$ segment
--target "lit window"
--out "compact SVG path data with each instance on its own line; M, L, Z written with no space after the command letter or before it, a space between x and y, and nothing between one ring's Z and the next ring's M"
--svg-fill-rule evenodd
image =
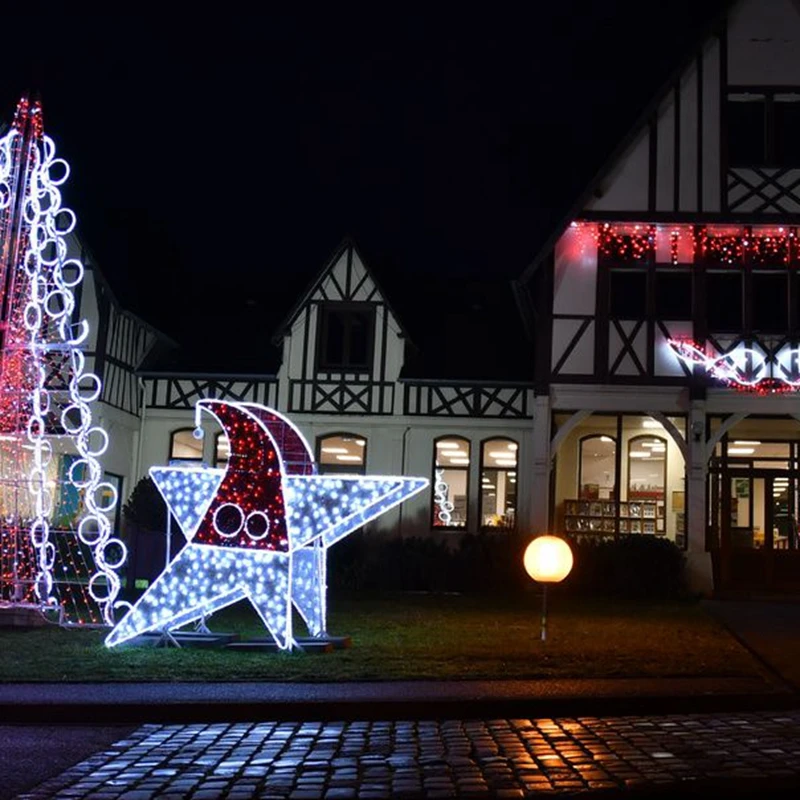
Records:
M665 497L667 441L663 437L647 435L630 438L628 445L628 500L654 500L663 501Z
M434 441L433 507L432 512L432 523L433 527L465 528L467 524L468 493L470 454L470 441L460 437L444 437Z
M504 438L497 438L483 442L481 456L481 474L480 515L482 527L514 528L516 519L518 445L515 441Z
M366 464L366 451L367 441L365 437L351 433L338 433L317 438L317 459L320 473L336 473L365 474Z
M579 499L616 499L616 438L606 435L590 435L581 439L580 444L579 471Z
M203 440L195 438L194 433L194 429L190 428L176 430L172 432L170 444L170 461L202 461L203 457Z

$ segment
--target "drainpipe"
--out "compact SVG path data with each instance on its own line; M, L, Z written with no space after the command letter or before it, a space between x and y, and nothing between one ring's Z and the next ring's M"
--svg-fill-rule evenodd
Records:
M406 457L407 435L411 429L411 426L406 426L401 438L402 442L401 449L401 475L405 475L406 471ZM398 531L402 537L402 529L403 511L405 503L400 503L399 508Z
M141 393L142 400L141 402L139 440L137 446L135 469L134 477L137 483L139 479L141 467L142 453L147 404L145 386L143 379L139 377L137 378Z

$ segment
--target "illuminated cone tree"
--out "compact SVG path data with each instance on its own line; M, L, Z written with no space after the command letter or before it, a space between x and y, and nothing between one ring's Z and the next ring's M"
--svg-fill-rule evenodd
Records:
M101 381L87 369L83 349L90 331L86 320L78 318L74 291L84 279L84 265L69 252L77 247L73 234L76 218L70 209L63 207L60 188L70 174L66 161L56 158L54 142L43 133L41 104L22 98L10 128L0 140L0 605L45 607L55 613L63 624L111 624L120 582L116 572L126 558L125 546L113 534L109 517L117 501L115 488L104 480L99 458L109 443L104 429L92 423L91 404L101 396Z

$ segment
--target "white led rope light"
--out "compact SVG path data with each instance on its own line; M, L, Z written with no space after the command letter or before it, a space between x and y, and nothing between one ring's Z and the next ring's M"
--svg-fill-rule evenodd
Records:
M434 500L436 505L439 509L437 516L441 523L445 526L449 526L452 521L452 513L454 509L454 504L447 500L449 486L444 480L444 470L436 468L435 471Z
M78 525L77 538L91 549L96 570L89 578L88 594L98 604L105 624L114 625L113 610L121 586L117 571L126 560L127 550L123 542L112 535L109 517L118 500L115 486L101 480L102 468L98 460L108 448L108 436L102 428L92 424L91 403L99 399L102 389L100 377L85 369L85 356L77 347L87 339L89 330L87 320L71 323L76 301L72 289L79 284L85 273L84 265L76 258L67 258L68 248L66 237L75 229L76 217L71 210L62 206L59 187L70 176L67 161L55 158L55 145L49 137L43 136L41 144L32 149L34 161L23 212L29 231L28 248L23 262L31 287L29 299L24 311L24 325L29 334L29 348L35 368L36 379L27 437L33 448L33 462L28 481L35 505L30 537L37 554L38 570L35 581L37 598L44 605L53 605L53 571L56 550L50 539L49 517L52 511L53 497L46 484L45 469L52 455L52 449L46 437L46 418L51 410L50 390L47 386L43 354L59 350L69 355L68 403L61 411L58 421L73 441L80 457L70 467L68 479L83 495L85 512ZM75 270L76 278L65 277L66 270Z

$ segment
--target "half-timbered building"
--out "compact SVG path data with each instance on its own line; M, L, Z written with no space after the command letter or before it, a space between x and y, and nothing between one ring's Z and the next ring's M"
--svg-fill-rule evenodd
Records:
M634 534L664 536L686 549L694 586L705 589L786 589L800 586L797 509L800 502L800 364L800 240L800 12L792 0L745 0L731 5L646 108L630 134L570 210L563 223L523 275L536 321L536 393L532 460L533 526L585 536Z

